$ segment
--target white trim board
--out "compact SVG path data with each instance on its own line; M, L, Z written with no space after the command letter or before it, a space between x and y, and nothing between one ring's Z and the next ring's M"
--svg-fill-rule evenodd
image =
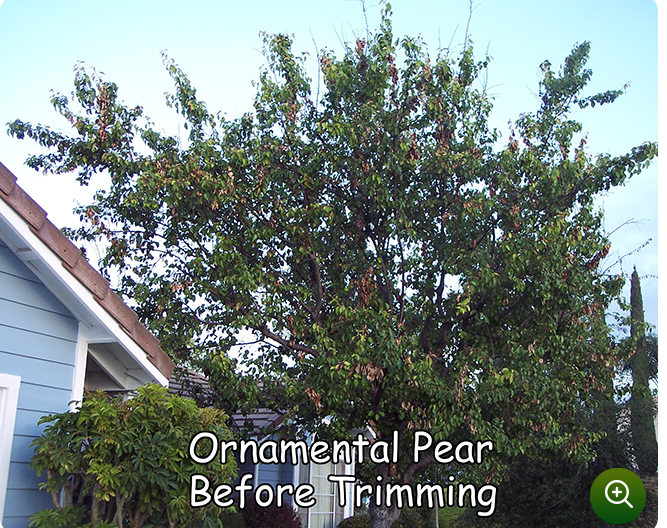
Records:
M19 391L21 378L15 375L0 373L0 528L3 516L11 457L11 451Z

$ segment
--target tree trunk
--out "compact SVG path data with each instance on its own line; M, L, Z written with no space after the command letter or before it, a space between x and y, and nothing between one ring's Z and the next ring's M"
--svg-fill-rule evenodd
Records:
M371 495L370 500L369 509L371 528L391 528L400 515L400 510L397 506L387 507L386 505L376 506L375 501L375 497ZM416 475L436 461L432 451L423 454L417 463L409 463L402 475L398 476L394 482L398 484L410 484ZM390 482L390 464L385 463L378 465L378 475L386 483ZM382 496L383 502L385 497L383 492Z
M115 522L119 528L124 528L125 523L124 520L124 511L125 499L121 495L118 490L116 493L116 511L114 517L113 522Z
M369 509L371 528L390 528L399 517L401 511L395 506L389 508L384 505L377 507L374 502L371 502Z
M91 507L91 526L96 528L99 524L100 518L100 504L99 500L95 497L94 492L96 490L93 490L92 502Z

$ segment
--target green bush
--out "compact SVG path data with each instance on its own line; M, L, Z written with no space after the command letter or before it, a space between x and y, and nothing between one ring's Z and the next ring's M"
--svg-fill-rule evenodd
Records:
M392 526L392 528L423 528L424 523L422 517L416 509L402 509L399 518ZM370 516L367 512L363 514L355 515L345 519L338 524L337 528L371 528Z
M81 526L84 522L86 511L82 505L71 505L58 509L54 509L42 510L33 516L30 526L36 528L69 528L73 526Z
M402 509L400 513L399 519L392 525L392 528L422 528L424 523L423 518L416 509Z
M366 514L361 514L352 516L345 519L338 524L337 528L371 528L370 518L370 514L364 513Z
M222 440L230 438L229 430L224 426L227 417L223 412L213 409L199 409L193 401L167 393L166 388L155 385L147 385L137 389L136 397L124 402L100 392L87 395L78 411L46 416L39 421L47 424L42 436L32 442L35 452L30 466L40 474L46 472L47 481L40 486L51 493L56 508L37 513L31 519L31 528L52 528L77 526L135 528L153 525L186 528L213 528L221 526L218 507L190 508L190 479L193 474L202 474L208 477L212 486L231 482L235 475L235 462L221 465L219 457L204 465L196 464L188 457L190 440L197 432L210 431ZM197 444L203 457L206 441Z
M241 511L233 511L229 509L223 509L219 515L219 519L220 519L224 528L246 528L245 522Z
M653 477L646 477L642 478L646 489L646 501L644 509L637 519L628 525L628 528L652 528L658 525L658 485L657 476Z
M457 521L464 513L466 510L465 508L451 507L438 508L438 516L439 526L442 528L453 526L458 526ZM433 524L429 525L432 526Z
M284 504L279 507L274 503L266 507L258 505L253 494L246 495L246 506L241 510L246 528L302 528L302 523L301 518L296 510L288 504Z

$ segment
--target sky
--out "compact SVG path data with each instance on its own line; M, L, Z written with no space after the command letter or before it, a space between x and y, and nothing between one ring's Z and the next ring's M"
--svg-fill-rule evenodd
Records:
M250 110L255 91L252 85L264 63L260 32L293 34L295 51L307 53L307 64L316 75L316 50L326 48L341 56L342 42L353 40L378 27L381 8L376 2L356 0L303 1L299 0L236 2L224 0L178 2L171 0L58 0L0 0L0 128L17 118L34 124L41 123L67 133L67 122L56 114L49 102L51 91L69 95L73 87L73 67L81 61L118 85L120 98L130 105L143 105L146 114L167 133L179 133L179 119L164 105L164 94L173 90L160 56L163 51L186 72L208 109L234 118ZM479 59L487 52L492 58L486 82L495 104L490 124L502 131L501 145L507 140L507 122L537 108L538 65L548 59L556 70L576 43L591 41L590 67L594 75L585 94L628 86L625 94L613 104L577 113L588 136L588 152L621 155L645 141L658 141L658 9L653 0L568 0L545 2L510 0L473 1L471 15L469 0L396 0L392 2L394 37L420 35L434 56L442 48L460 51L467 29ZM614 233L608 265L652 240L646 247L627 256L613 269L629 276L634 265L640 274L647 322L658 323L658 165L657 161L646 172L598 200L605 213L608 233L628 222ZM18 177L18 182L47 212L57 227L75 226L78 219L71 213L76 201L87 202L96 188L94 179L89 188L81 190L69 174L58 177L39 175L24 165L25 158L40 151L34 143L0 133L0 161Z

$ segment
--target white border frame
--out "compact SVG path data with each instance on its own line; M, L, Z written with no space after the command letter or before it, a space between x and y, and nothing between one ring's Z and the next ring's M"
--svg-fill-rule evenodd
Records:
M8 477L11 459L11 453L20 384L21 380L20 376L0 373L0 527L4 514L4 508L8 481Z

